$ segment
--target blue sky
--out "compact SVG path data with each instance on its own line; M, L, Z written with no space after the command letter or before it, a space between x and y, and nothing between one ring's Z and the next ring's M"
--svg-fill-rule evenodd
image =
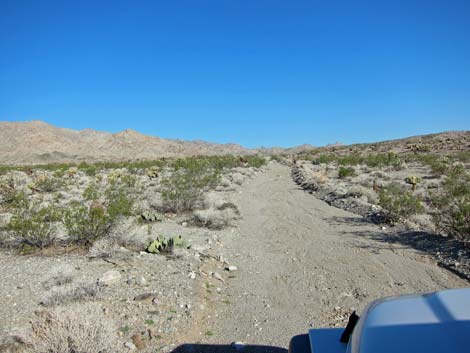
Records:
M470 130L470 1L355 1L197 0L179 1L103 0L57 1L0 0L0 121L42 120L58 126L78 129L91 128L115 132L128 128L163 137L240 143L246 146L289 146L304 143L321 145L337 141L347 143L373 141L447 130Z

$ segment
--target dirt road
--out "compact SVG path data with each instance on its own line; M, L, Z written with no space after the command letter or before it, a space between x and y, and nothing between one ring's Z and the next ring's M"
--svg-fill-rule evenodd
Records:
M245 343L287 347L290 337L296 334L305 333L310 326L342 326L353 309L362 310L367 303L376 298L390 295L431 291L447 288L468 286L467 282L438 267L431 258L412 249L386 242L387 233L394 230L382 230L378 226L366 223L359 216L330 206L298 188L291 178L289 168L278 164L271 164L267 171L260 174L247 185L239 196L239 203L242 216L239 231L225 242L225 255L238 268L227 282L225 302L214 306L203 322L208 333L199 340L212 344L228 344L234 341L241 341Z

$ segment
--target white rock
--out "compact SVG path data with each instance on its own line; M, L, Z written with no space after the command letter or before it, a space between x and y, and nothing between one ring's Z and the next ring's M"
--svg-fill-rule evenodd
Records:
M110 270L103 274L101 278L99 279L99 283L106 285L109 285L120 281L121 277L121 273L115 270Z
M231 272L233 271L237 271L237 267L233 265L226 267L226 270Z
M125 341L124 346L127 348L132 351L135 350L136 350L136 346L132 343L130 342L126 342Z
M146 285L147 284L147 280L142 276L140 276L136 278L136 284L142 286Z
M217 278L215 279L222 281L220 282L225 282L225 281L222 276L218 273L216 272L212 272L212 277Z

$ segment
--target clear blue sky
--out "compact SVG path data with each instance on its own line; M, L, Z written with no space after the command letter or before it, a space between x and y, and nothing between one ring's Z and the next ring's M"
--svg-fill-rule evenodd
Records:
M127 128L162 137L240 143L247 146L274 145L286 146L307 143L318 145L339 141L347 143L379 140L437 131L470 129L470 1L411 1L315 1L237 0L105 1L0 0L0 121L42 120L58 126L79 129L87 127L114 132Z

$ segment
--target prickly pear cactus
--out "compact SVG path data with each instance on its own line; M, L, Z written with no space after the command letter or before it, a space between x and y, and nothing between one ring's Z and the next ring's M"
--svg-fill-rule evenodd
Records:
M146 250L147 252L155 254L159 254L160 252L159 248L160 248L162 244L159 238L157 238L157 239L151 242L148 246Z
M159 237L150 243L146 249L147 252L155 254L165 253L168 254L172 254L174 249L175 244L175 240L173 237L167 238L163 237ZM178 242L182 242L181 236L180 235Z
M163 217L159 214L155 212L146 211L141 214L142 221L143 220L150 223L151 222L159 222L163 221Z

